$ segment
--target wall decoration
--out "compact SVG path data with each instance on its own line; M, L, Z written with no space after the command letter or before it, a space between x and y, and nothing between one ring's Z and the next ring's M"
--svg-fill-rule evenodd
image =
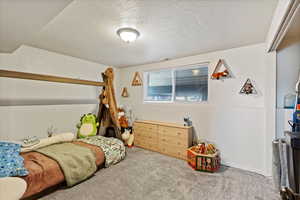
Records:
M242 94L247 94L245 95L254 94L258 94L258 93L254 86L249 78L248 78L241 89L239 93Z
M211 79L214 80L221 80L229 78L232 78L233 76L233 75L229 68L224 59L219 59L219 60L211 76Z
M132 86L141 86L142 84L142 80L140 76L139 72L135 72L134 77L132 82Z
M125 86L122 90L121 96L124 97L128 97L129 95L126 87Z

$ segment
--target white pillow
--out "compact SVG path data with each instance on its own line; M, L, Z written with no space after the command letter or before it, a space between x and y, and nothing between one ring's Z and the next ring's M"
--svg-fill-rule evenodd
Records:
M51 145L52 144L60 143L65 142L70 142L74 140L75 139L75 135L72 133L62 133L60 134L55 134L51 137L40 139L40 142L38 144L28 147L21 148L21 152L27 152L32 151L39 148Z
M25 192L27 187L27 183L21 178L15 177L6 177L4 178L0 178L0 199L11 200L18 200L22 197Z

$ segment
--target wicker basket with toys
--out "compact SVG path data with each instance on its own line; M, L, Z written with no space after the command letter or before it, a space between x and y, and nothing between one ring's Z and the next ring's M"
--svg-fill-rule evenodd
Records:
M200 171L212 172L212 173L217 171L220 167L220 162L221 162L219 150L214 146L216 145L206 142L202 142L195 146L190 147L187 151L187 161L190 166L194 169Z

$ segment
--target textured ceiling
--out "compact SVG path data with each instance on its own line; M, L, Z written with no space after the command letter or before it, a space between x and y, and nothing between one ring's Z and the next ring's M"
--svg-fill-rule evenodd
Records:
M68 5L72 0L0 0L0 52L12 52L21 45L25 43L29 43L34 38L34 34L38 33L45 25L62 11L64 7Z
M35 33L32 40L25 40L24 43L40 48L109 65L120 67L159 61L168 58L170 59L212 51L231 48L265 41L266 35L278 0L74 0L45 26ZM140 38L134 43L128 44L120 40L116 34L118 28L127 26L136 28L141 34ZM0 42L13 40L14 38L8 34L1 36ZM49 5L56 1L68 2L64 0L48 0ZM16 26L22 26L28 31L20 21ZM47 12L46 8L37 13ZM44 2L47 0L39 0Z

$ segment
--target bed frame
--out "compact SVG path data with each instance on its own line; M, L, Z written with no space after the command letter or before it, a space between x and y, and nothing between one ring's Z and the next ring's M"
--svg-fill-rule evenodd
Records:
M113 69L109 67L102 74L103 82L92 81L88 80L77 79L50 75L39 74L23 72L15 71L4 70L0 70L0 77L9 78L23 79L41 81L53 82L60 83L75 84L92 86L103 87L102 93L99 96L100 104L99 102L98 120L105 128L109 127L113 127L115 131L117 137L120 138L120 127L119 122L117 116L117 105L116 101L114 88L113 83L114 76ZM98 132L99 134L99 129Z

